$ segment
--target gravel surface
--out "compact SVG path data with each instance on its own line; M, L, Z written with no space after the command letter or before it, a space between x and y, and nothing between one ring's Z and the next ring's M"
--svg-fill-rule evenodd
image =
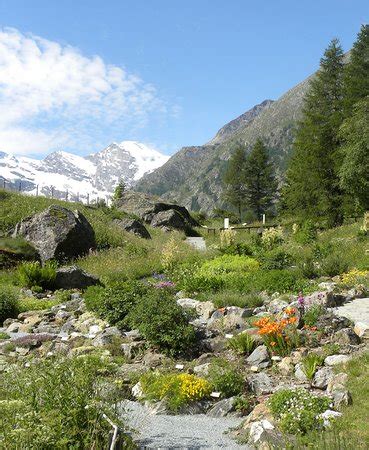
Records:
M226 434L224 433L231 428L238 426L243 420L239 418L212 418L202 414L198 415L156 415L148 408L136 402L127 400L121 403L121 414L126 423L135 430L133 434L134 440L141 448L160 449L189 449L193 450L204 449L242 449L246 450L252 448L245 445L239 445Z
M200 237L187 237L186 240L187 243L193 247L199 250L206 250L206 244L204 238Z

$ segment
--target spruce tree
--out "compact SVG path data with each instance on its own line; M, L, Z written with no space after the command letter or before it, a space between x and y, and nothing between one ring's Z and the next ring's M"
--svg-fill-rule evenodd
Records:
M255 144L252 150L246 159L245 172L245 179L244 183L245 187L246 206L260 219L262 214L271 208L274 199L276 198L277 184L274 173L275 173L275 169L269 159L268 151L261 139L258 139Z
M367 97L354 105L353 115L345 120L342 125L340 131L340 136L343 143L341 151L343 155L343 162L340 168L340 179L342 188L355 199L361 209L365 211L369 211L369 95Z
M338 40L334 39L327 48L320 62L320 68L310 84L309 90L304 100L303 116L299 126L294 144L294 151L288 168L286 185L284 189L284 203L289 213L306 219L325 218L330 226L342 223L342 192L339 185L338 166L338 151L339 145L338 130L343 118L343 52Z
M242 219L242 212L245 202L245 179L244 172L246 161L245 151L241 146L236 148L229 161L223 180L225 186L224 195L225 200L236 208L241 222Z
M121 179L118 184L115 188L113 198L113 200L119 200L121 197L122 199L123 194L126 189L126 185L123 179Z
M352 113L354 104L369 95L369 25L362 25L359 33L351 51L349 63L345 66L344 81L344 96L345 116L348 117Z

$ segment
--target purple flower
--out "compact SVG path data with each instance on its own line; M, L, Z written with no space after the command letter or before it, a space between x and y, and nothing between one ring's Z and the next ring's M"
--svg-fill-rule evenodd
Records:
M159 280L164 281L166 280L166 276L163 274L157 273L153 273L152 278Z
M298 296L298 303L300 307L304 307L305 303L305 299L301 291Z
M154 287L158 289L168 288L172 288L176 286L175 285L173 282L169 281L162 281L160 282L155 284Z

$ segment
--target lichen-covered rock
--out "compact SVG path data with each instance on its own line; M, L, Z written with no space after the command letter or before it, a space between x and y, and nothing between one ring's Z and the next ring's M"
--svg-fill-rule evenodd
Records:
M248 379L249 384L252 391L257 395L263 395L270 394L273 390L273 383L272 378L265 373L261 372L250 376Z
M350 356L346 355L332 355L325 358L324 364L328 366L334 366L340 364L344 364L348 362L351 359Z
M234 405L235 401L235 397L231 397L226 399L221 400L208 410L207 414L208 416L217 418L221 417L225 417L235 411Z
M357 345L361 343L360 337L356 334L352 328L348 327L349 328L344 328L335 332L334 336L333 337L334 342L335 342L342 345Z
M333 370L329 367L323 367L319 369L318 369L315 374L312 382L312 386L319 389L326 389L330 380L333 376L334 375Z
M23 220L16 225L12 233L12 237L22 237L33 245L40 256L42 262L52 259L63 261L86 254L92 248L96 246L94 230L83 214L78 211L73 211L58 205L52 205L40 213Z

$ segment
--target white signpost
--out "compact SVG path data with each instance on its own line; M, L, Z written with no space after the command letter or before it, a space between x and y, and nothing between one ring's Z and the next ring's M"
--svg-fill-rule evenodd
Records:
M224 218L224 229L228 229L229 227L229 218Z
M262 214L262 222L264 226L266 222L266 215L264 214Z

